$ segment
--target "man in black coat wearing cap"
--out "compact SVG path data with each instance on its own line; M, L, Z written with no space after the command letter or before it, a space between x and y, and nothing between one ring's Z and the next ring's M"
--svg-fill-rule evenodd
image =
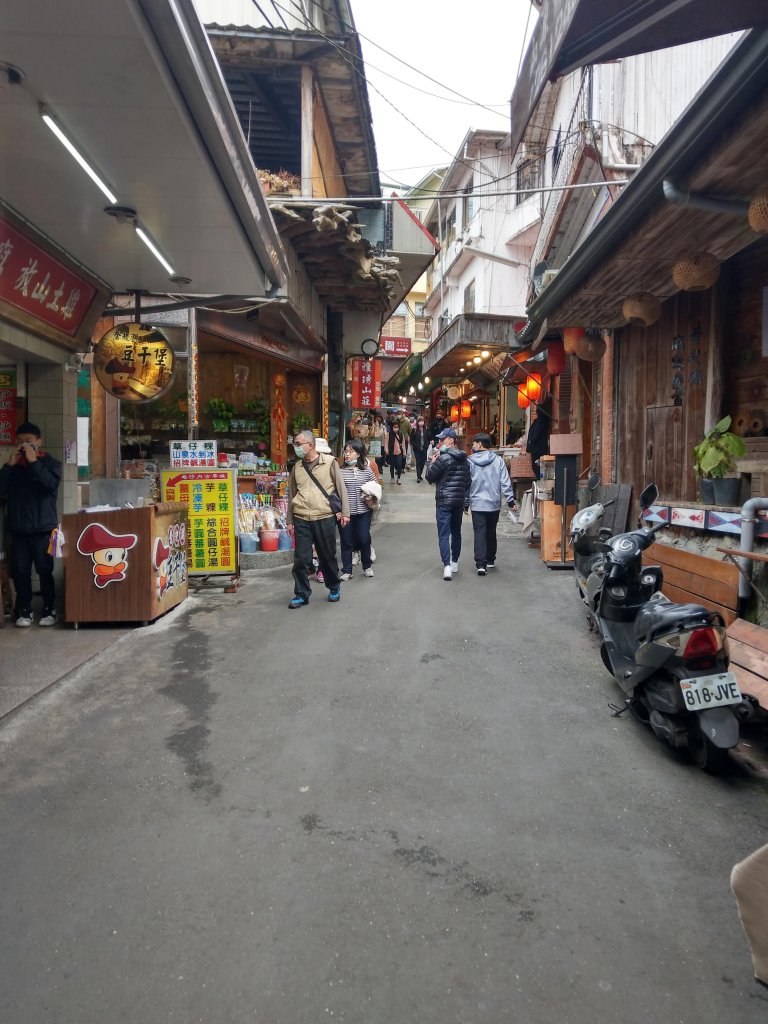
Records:
M456 447L457 435L453 429L446 428L436 436L435 443L438 447L425 474L427 481L436 484L436 515L439 547L443 567L443 579L449 582L458 570L458 563L461 550L461 529L465 494L470 485L471 476L467 454Z

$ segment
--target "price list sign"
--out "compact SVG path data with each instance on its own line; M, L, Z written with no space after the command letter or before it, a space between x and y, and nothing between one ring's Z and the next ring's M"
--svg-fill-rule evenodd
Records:
M163 500L184 502L189 507L188 553L189 573L195 575L234 574L237 570L237 555L238 547L235 523L235 472L227 470L210 471L203 469L176 470L172 469L161 472Z
M172 468L200 468L213 469L218 466L217 451L217 443L214 439L209 441L199 440L178 440L170 442L170 464Z

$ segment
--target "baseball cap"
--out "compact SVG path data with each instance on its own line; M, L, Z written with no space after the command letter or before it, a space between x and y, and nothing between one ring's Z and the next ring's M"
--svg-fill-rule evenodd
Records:
M440 432L436 436L435 440L449 438L457 439L457 433L453 429L449 428L445 428Z

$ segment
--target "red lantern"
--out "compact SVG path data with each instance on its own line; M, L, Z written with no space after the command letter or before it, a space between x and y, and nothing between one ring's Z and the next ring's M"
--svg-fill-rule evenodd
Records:
M529 375L526 384L526 395L530 402L538 402L541 397L542 389L542 379L541 374L533 373Z
M469 420L471 413L471 403L467 400L462 400L461 405L460 411L462 419Z
M517 385L517 401L519 408L526 409L530 404L530 400L526 393L526 384Z
M547 372L554 376L559 375L563 372L565 365L565 354L563 341L551 341L547 343Z
M450 409L450 423L456 423L459 419L459 404L453 404Z

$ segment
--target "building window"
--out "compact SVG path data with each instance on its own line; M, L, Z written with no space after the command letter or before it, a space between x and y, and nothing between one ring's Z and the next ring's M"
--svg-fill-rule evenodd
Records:
M541 161L537 159L525 160L518 164L516 170L516 189L518 193L515 198L516 200L516 205L519 205L532 197L534 189L540 186Z
M443 237L442 242L445 250L455 241L456 233L456 209L455 206L446 216L443 227Z
M462 226L465 227L473 220L476 210L476 200L474 194L474 178L470 178L468 183L464 190L463 205L463 211Z
M464 314L475 312L475 281L473 280L464 288L463 309Z
M425 316L425 302L415 302L415 317L421 317Z

